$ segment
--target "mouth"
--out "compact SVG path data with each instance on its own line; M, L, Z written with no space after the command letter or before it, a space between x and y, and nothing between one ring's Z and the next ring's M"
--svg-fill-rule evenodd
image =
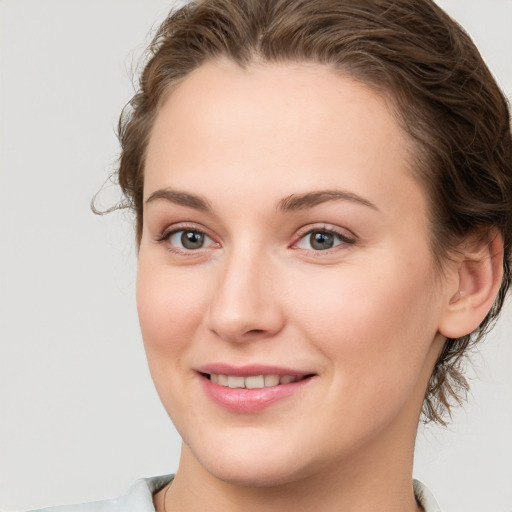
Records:
M312 374L299 376L295 375L280 375L276 374L243 376L219 374L213 373L208 374L203 373L202 375L207 378L213 383L234 389L259 389L269 387L273 387L285 384L293 383L307 378L312 376Z
M316 374L282 368L263 366L232 367L227 365L211 365L201 368L198 372L207 394L215 403L225 409L239 413L251 413L260 411L281 400L294 395L304 388L308 383L312 381Z

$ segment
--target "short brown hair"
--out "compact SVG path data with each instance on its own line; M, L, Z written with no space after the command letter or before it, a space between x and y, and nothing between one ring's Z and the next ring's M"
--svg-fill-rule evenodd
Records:
M469 388L461 367L469 348L479 341L498 316L511 283L512 219L512 146L509 111L507 102L471 40L464 30L431 0L204 0L190 3L170 14L160 27L149 49L149 59L140 77L140 88L122 113L119 123L119 135L121 146L118 179L128 205L135 211L137 240L140 244L143 220L143 186L145 153L153 123L162 102L175 85L206 61L224 56L244 68L256 60L270 63L289 62L314 62L327 65L374 88L391 100L399 122L415 143L414 173L429 197L433 255L438 264L467 236L497 228L504 239L503 281L494 305L478 329L467 336L447 340L431 376L423 407L424 419L442 423L453 402L459 402Z

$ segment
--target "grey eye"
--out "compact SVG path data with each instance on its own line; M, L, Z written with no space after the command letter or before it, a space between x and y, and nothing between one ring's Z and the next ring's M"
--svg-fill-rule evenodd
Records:
M325 251L336 247L340 245L353 243L353 241L340 233L324 229L317 229L309 232L302 236L297 245L301 249L318 252L319 251Z
M169 242L174 246L188 250L195 250L200 249L204 247L207 241L211 242L210 238L202 232L193 230L180 230L171 234L169 238Z
M335 238L332 233L322 232L312 232L309 236L309 243L312 249L317 250L325 250L329 249L333 247L335 243Z

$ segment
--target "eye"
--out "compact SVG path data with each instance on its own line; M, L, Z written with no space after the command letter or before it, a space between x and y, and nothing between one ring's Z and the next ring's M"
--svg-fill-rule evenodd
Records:
M178 249L192 250L191 251L203 248L214 244L213 240L204 233L200 231L191 229L184 229L175 231L168 234L165 237L171 245Z
M345 243L353 243L353 241L340 233L330 230L320 229L310 231L300 238L297 244L297 248L315 251L326 251L336 247Z

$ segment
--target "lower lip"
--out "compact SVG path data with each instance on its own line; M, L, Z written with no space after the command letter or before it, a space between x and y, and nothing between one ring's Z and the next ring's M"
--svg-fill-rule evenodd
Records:
M254 389L240 388L231 388L217 384L200 374L201 380L208 396L217 404L230 411L241 413L253 413L258 412L271 406L277 402L291 396L299 391L311 381L313 377L307 377L295 382L268 387Z

